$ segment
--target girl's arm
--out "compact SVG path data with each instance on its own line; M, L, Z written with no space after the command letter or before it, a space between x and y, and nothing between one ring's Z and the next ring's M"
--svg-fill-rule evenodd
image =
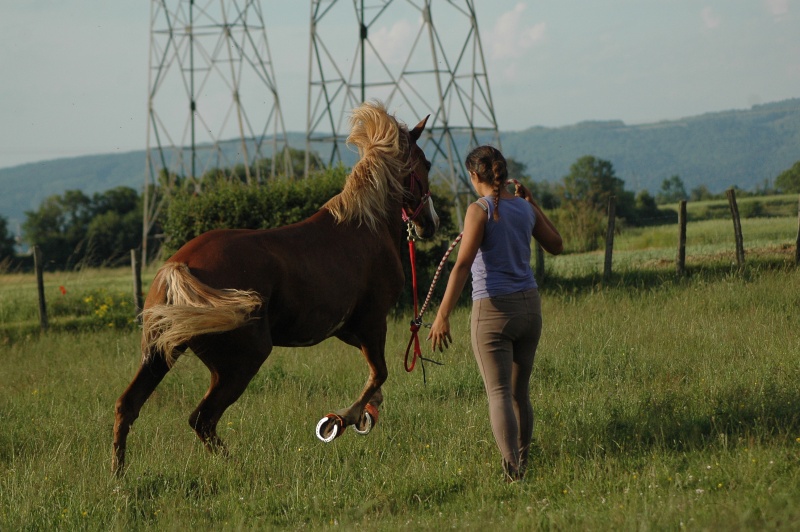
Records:
M449 346L452 341L450 330L449 317L459 298L469 276L472 264L476 256L483 237L487 216L481 207L473 203L468 207L465 217L463 234L455 264L450 272L446 289L441 303L427 339L431 341L433 350L439 349L441 351Z
M560 234L553 224L534 200L529 190L520 183L516 181L515 186L515 195L522 197L528 201L533 207L536 215L536 223L532 232L532 236L537 240L545 250L554 255L562 254L563 248L563 242Z

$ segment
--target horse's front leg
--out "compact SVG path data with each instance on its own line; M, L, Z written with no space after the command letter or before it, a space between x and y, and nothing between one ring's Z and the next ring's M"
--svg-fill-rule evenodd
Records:
M383 400L381 387L388 377L388 372L385 359L385 327L381 336L373 341L362 343L361 350L368 364L370 372L369 377L358 399L348 408L339 410L322 418L317 425L317 437L324 442L329 442L342 434L348 425L353 425L357 433L364 435L369 433L378 419L378 409Z
M381 388L379 388L368 401L361 414L360 418L354 425L354 430L361 435L365 435L369 433L377 422L379 414L379 407L383 401L383 397Z

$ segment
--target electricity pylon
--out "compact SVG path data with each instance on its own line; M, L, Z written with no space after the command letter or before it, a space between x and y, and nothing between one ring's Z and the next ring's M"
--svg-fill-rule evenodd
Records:
M459 196L471 191L469 179L462 168L465 150L488 141L499 147L499 136L473 0L312 0L306 147L306 173L309 166L309 154L314 146L330 147L327 164L342 160L344 143L348 132L347 118L351 109L368 99L381 99L390 110L412 122L431 113L423 148L429 158L449 182L456 198L457 216L461 219ZM335 57L331 50L351 41L350 55ZM438 31L436 26L447 27L446 34Z
M147 116L147 143L144 198L142 261L147 262L147 242L171 190L180 178L198 186L202 174L213 169L235 171L248 183L257 183L276 173L276 161L281 158L286 173L291 173L286 132L282 116L260 0L152 0L150 14L149 82ZM269 169L255 163L268 157L273 160ZM174 101L184 101L184 106L176 107Z

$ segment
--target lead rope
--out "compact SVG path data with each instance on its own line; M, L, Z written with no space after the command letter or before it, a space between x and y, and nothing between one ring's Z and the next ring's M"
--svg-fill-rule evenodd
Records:
M424 364L425 361L438 365L443 365L442 363L422 356L418 332L423 325L422 317L431 299L434 288L439 278L444 265L455 247L461 240L463 233L459 234L446 251L438 266L425 300L422 307L418 313L417 283L416 272L415 247L415 239L412 233L412 225L409 223L408 230L409 254L411 263L413 296L415 317L411 322L410 326L411 336L409 340L405 354L404 364L407 372L413 371L417 359L419 359L422 367L424 384L426 384L426 372ZM414 346L413 356L410 366L408 361L412 343ZM431 324L426 324L429 328Z

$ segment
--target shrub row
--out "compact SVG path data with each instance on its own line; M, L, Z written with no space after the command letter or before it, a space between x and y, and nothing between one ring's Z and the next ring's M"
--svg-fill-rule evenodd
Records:
M341 191L347 174L346 169L341 166L319 173L307 179L299 180L276 179L263 186L248 186L238 182L219 182L205 186L202 193L179 191L170 201L167 216L163 227L165 239L163 249L167 256L177 250L182 244L203 233L213 229L230 228L263 229L282 226L300 221L312 215L329 199Z

